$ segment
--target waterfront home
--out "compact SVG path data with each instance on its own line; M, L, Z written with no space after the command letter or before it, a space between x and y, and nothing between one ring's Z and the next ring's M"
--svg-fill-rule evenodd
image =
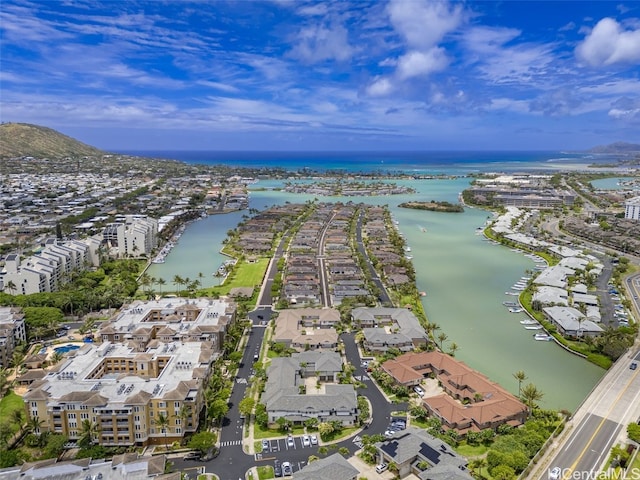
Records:
M308 463L301 469L293 472L293 480L325 480L329 479L338 480L356 480L360 473L358 469L352 465L339 453L335 453L325 458L321 458Z
M602 327L588 318L578 310L572 307L556 306L552 306L543 308L544 314L548 321L553 324L558 328L558 332L564 336L575 337L589 336L594 337L600 335L603 331Z
M337 352L309 352L294 353L291 357L278 357L273 359L267 370L267 381L260 401L266 405L269 422L273 424L281 417L298 424L304 423L307 419L316 418L321 422L337 421L346 426L355 425L358 415L356 392L352 384L336 384L338 373L342 371L342 360Z
M409 426L407 429L396 433L389 439L375 444L377 451L377 463L389 465L392 461L398 469L398 477L402 479L411 475L415 475L422 480L473 480L466 467L467 463L466 458L457 454L450 446L441 440L434 437L421 429Z
M567 288L567 278L575 273L573 269L559 265L555 265L544 269L533 281L536 285L546 285L561 288Z
M527 407L515 397L496 383L450 356L436 351L431 352L409 353L383 363L381 368L399 384L407 386L417 385L424 377L435 376L445 393L422 399L422 405L430 414L439 418L446 429L454 429L462 434L469 430L478 431L488 428L494 428L505 423L516 426L524 423L528 415Z
M384 352L391 348L398 348L402 351L409 351L428 342L428 338L418 319L410 310L403 308L373 307L358 307L352 310L352 320L354 325L363 328L364 338L364 345L368 350Z
M544 285L537 286L532 298L533 303L538 303L543 306L555 304L568 306L568 294L567 290L562 288Z

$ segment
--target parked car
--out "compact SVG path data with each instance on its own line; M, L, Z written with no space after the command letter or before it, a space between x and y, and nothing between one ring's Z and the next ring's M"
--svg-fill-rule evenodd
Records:
M312 444L311 443L309 435L304 434L302 438L302 443L303 447L308 447Z
M425 393L425 392L421 387L416 385L414 388L415 393L416 393L421 397L423 397Z
M294 448L295 445L293 437L290 434L287 439L287 446L290 448Z
M293 472L292 471L292 467L290 463L288 462L283 462L282 465L282 472L284 476L291 476Z
M637 367L637 363L636 362L632 362L630 365L630 369L632 370L636 370Z
M263 439L261 443L262 443L262 450L265 451L269 450L270 448L270 443L267 439Z
M381 473L387 470L388 466L386 463L381 463L376 466L376 472L380 474Z
M274 465L274 476L277 477L281 477L283 472L282 471L281 465L279 460L275 460Z
M316 445L318 444L318 440L316 435L314 434L313 433L310 437L311 445Z

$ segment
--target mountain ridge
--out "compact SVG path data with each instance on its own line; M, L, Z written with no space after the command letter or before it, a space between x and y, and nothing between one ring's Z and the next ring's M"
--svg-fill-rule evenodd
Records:
M0 127L0 158L32 157L39 158L57 158L91 156L100 156L107 153L97 148L88 145L48 127L25 123L2 123Z
M590 148L587 152L592 153L633 153L640 152L640 144L637 144L620 141L605 145L601 145Z

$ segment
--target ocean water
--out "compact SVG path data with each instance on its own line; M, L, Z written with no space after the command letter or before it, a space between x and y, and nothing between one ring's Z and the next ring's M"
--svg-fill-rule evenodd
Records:
M245 152L227 151L223 152L209 151L128 151L123 153L148 157L179 160L191 164L220 165L250 168L279 168L289 171L295 171L306 169L310 171L325 172L330 171L356 173L410 173L426 175L447 174L456 175L492 171L551 171L561 169L585 169L595 162L605 163L611 160L610 156L595 156L584 153L575 153L547 151L528 152L518 151L442 151L420 152Z
M261 180L250 188L250 207L259 210L288 202L301 203L316 199L330 202L355 201L389 207L412 252L418 290L427 292L422 301L429 320L438 324L447 337L445 349L454 342L460 347L455 356L513 393L517 393L517 383L512 374L523 369L529 380L545 393L541 403L546 407L574 411L605 372L601 369L549 342L533 341L533 331L525 330L519 322L526 315L509 313L501 302L515 298L503 294L534 265L528 257L504 247L486 242L482 236L476 234L476 229L486 222L491 213L480 209L466 208L464 213L454 214L398 208L400 203L410 200L433 200L457 202L459 193L469 185L470 178L448 179L405 179L395 182L415 188L416 194L379 197L326 197L287 193L279 190L284 182L273 180ZM216 284L212 274L224 259L218 252L228 231L241 221L242 212L212 216L190 224L178 244L168 256L165 264L153 265L150 273L167 281L165 291L172 289L172 277L177 274L195 279L203 271L206 277L205 285ZM545 157L531 157L525 162L532 171L548 163ZM520 159L508 171L524 170ZM470 173L453 168L442 173ZM497 171L495 162L482 168ZM465 169L475 164L470 157ZM315 156L307 159L309 164Z

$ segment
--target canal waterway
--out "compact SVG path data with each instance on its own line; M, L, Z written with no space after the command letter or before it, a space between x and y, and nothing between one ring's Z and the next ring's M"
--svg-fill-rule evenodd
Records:
M305 202L309 200L353 202L388 205L411 250L418 290L427 292L422 299L429 320L438 324L448 337L443 348L447 350L453 341L459 346L455 356L513 393L517 393L518 385L512 373L523 369L528 378L525 383L532 382L545 394L541 403L544 407L574 411L604 373L602 369L564 350L552 342L533 341L533 331L527 330L519 323L527 315L510 313L501 303L506 300L513 301L517 298L503 294L535 265L530 259L505 247L487 242L482 235L476 235L476 228L484 225L491 213L478 209L466 208L464 213L446 213L398 208L398 204L408 200L421 201L435 200L457 202L458 194L470 183L468 178L451 179L395 181L413 187L417 194L379 197L324 197L286 193L272 189L283 185L278 181L260 181L250 195L250 207L260 210L276 204ZM212 216L192 223L164 263L152 266L149 272L152 276L163 277L172 290L172 280L175 274L194 279L203 271L205 276L204 286L216 285L218 280L211 275L225 259L219 252L227 231L235 227L242 219L243 211L230 214Z

